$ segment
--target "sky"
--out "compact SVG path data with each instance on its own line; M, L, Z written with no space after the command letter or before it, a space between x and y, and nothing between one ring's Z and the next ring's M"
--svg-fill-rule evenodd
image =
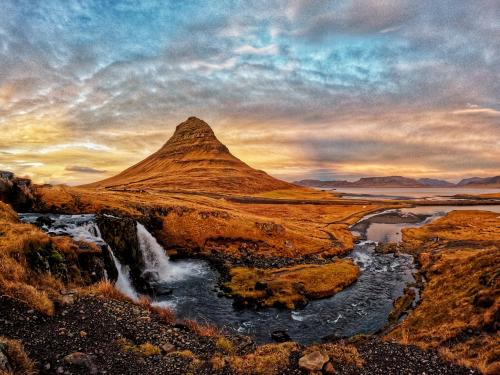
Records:
M177 124L194 115L210 123L219 139L238 157L254 167L286 180L308 178L353 180L365 176L396 175L445 178L453 181L472 176L500 175L500 2L496 0L466 0L252 1L131 1L1 0L0 21L0 170L9 170L38 182L78 184L99 180L119 172L157 150L172 134Z

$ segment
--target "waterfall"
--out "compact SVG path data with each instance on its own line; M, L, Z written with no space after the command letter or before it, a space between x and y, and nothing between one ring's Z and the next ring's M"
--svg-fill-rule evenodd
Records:
M80 215L51 215L49 216L52 221L51 225L44 225L42 229L52 235L67 235L77 241L84 241L94 243L100 247L107 246L109 250L115 266L118 272L118 277L115 286L118 290L128 297L134 300L138 300L138 295L135 291L130 281L129 270L127 266L121 264L114 254L111 248L103 239L99 228L95 221L95 215L89 214L84 214ZM43 215L37 214L21 214L20 218L24 221L35 225L37 218Z
M114 286L122 293L133 300L137 301L139 297L132 284L130 279L129 270L127 266L121 264L112 251L109 247L108 247L114 263L116 268L118 272L118 276Z
M169 261L169 258L164 249L142 224L137 223L137 232L140 249L144 258L145 266L143 272L143 276L158 282L178 281L192 275L193 271L193 266L190 264L185 262L173 263Z

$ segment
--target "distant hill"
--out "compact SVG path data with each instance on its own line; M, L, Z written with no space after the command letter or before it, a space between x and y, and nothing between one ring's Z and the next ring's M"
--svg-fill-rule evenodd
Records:
M476 177L464 179L460 181L457 185L458 186L464 187L479 188L483 187L486 188L500 188L500 175L498 176L482 178Z
M338 181L303 180L294 183L303 186L322 188L351 187L425 187L426 185L414 179L398 176L389 176L385 177L366 177L353 182L345 181L346 180Z
M427 186L434 187L452 187L456 186L455 184L445 180L428 178L421 178L417 180L417 181L422 184Z
M343 180L335 181L325 181L310 179L296 181L295 184L303 186L321 188L329 188L352 187L364 188L383 187L413 187L417 188L432 187L453 187L488 188L500 188L500 176L484 178L475 177L462 180L457 185L448 181L440 179L425 178L415 179L399 176L388 176L386 177L372 177L362 178L353 182Z
M201 192L239 193L249 194L265 192L275 190L299 188L297 186L274 178L262 171L252 168L231 154L227 147L218 140L210 126L205 122L195 117L190 117L184 122L178 125L172 137L166 142L162 148L142 161L113 177L83 186L96 188L135 189L146 189L150 188L174 190L185 190Z

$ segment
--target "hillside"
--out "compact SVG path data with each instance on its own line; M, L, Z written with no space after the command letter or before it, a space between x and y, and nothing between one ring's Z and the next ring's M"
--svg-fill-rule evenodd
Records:
M475 177L461 180L457 185L462 187L481 188L481 187L488 188L500 188L500 175L498 176L483 178Z
M227 193L252 194L276 190L291 189L298 189L294 185L274 178L262 171L252 168L231 154L227 147L218 140L210 126L205 122L195 117L190 117L184 122L178 125L172 137L156 152L142 161L113 177L87 185L84 187L123 189L127 190L156 189Z
M442 179L424 178L416 179L399 176L388 176L384 177L372 177L362 178L353 182L344 180L334 181L325 181L310 179L296 181L293 183L302 186L321 188L352 187L364 188L385 187L391 188L408 187L416 188L433 187L454 187L477 188L496 188L500 187L500 176L483 178L475 177L464 179L456 184Z
M398 176L389 176L385 177L371 177L361 178L358 180L353 182L347 181L330 181L306 180L296 181L295 183L302 186L330 188L339 187L414 187L425 187L427 185L414 179Z

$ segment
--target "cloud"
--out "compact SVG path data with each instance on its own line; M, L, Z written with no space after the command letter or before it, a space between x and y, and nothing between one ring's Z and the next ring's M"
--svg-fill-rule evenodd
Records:
M275 55L278 53L279 49L277 45L275 44L271 44L267 46L259 47L255 47L247 44L239 47L235 49L235 53L239 54L258 55L262 56L269 55Z
M84 160L87 167L113 174L160 148L180 121L194 114L207 120L236 154L255 166L283 176L318 170L357 176L385 163L391 168L468 176L472 174L486 175L500 170L498 153L500 134L498 123L500 88L500 35L496 15L500 9L497 1L374 1L282 1L245 3L183 2L134 1L104 4L101 0L62 4L46 1L34 10L29 1L3 1L0 17L0 168L11 167L45 181L87 182L93 175L81 176L63 166L77 166Z
M81 166L75 165L69 165L71 166L66 166L65 169L67 171L83 173L98 174L106 173L108 171L104 170L100 170L90 167Z

